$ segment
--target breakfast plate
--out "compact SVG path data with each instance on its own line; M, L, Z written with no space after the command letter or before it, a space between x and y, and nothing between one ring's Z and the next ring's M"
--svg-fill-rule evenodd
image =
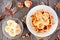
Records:
M40 5L33 7L28 13L26 19L26 21L27 27L32 34L39 37L45 37L51 35L53 32L54 34L54 32L56 29L58 25L58 17L56 13L51 7L44 5ZM54 24L52 25L49 31L42 33L37 33L32 27L30 23L31 19L30 20L31 15L34 15L32 14L38 10L39 10L42 9L48 11L53 17Z

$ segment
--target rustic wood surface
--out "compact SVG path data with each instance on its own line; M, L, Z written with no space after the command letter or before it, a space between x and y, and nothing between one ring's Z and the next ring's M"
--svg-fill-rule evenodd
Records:
M35 6L40 5L41 2L43 2L47 5L52 7L56 12L59 18L59 23L57 29L58 30L60 30L60 9L55 8L54 6L58 3L60 3L60 0L30 0L33 2L33 6L30 8L29 9L25 7L21 9L18 8L17 12L13 15L15 17L20 19L20 20L27 14L29 10ZM13 39L16 40L39 40L37 39L44 40L48 40L51 36L51 35L48 37L46 37L42 39L38 38L40 37L35 37L35 36L31 34L31 36L27 38L24 38L24 39L20 37L18 38L20 39ZM1 40L12 40L10 39L9 39L3 35L2 30L2 26L1 25L2 25L0 20L0 39ZM29 32L26 26L27 25L23 23L24 25L24 30L22 35ZM5 0L0 0L0 14L2 14L2 9L3 1ZM23 2L26 0L19 0ZM14 0L13 3L14 5ZM53 40L52 38L51 40ZM18 15L18 16L17 17L17 15ZM53 35L53 34L52 33L52 35Z

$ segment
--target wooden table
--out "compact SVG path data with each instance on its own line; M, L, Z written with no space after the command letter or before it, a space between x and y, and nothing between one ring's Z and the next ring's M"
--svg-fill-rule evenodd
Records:
M54 8L54 5L56 5L56 3L60 3L60 0L30 0L33 2L33 6L32 7L39 5L40 5L41 2L43 2L47 5L50 6L56 11L59 18L59 23L57 29L57 30L60 29L60 9ZM21 20L28 12L31 8L29 9L25 7L21 9L18 9L18 10L13 16L20 19ZM1 20L0 22L0 40L12 40L10 39L9 39L3 35L2 31ZM40 38L37 38L33 35L31 33L31 36L27 38L24 38L24 39L20 37L19 39L13 39L16 40L36 40ZM26 25L24 23L24 30L23 34L30 32L28 31ZM1 4L3 3L3 0L0 0L0 15L2 12L1 11L3 10L1 10L2 6ZM45 38L44 39L44 40L48 40L48 37L47 37ZM20 0L23 2L24 2L24 0ZM14 2L13 3L14 5ZM17 17L17 15L18 15L18 16ZM42 40L42 39L41 38L41 40Z

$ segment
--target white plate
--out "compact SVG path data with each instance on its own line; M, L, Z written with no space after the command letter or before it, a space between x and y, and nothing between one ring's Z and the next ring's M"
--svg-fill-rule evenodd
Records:
M35 7L30 10L27 15L26 20L27 27L32 34L39 37L45 37L51 35L56 29L58 25L58 17L56 13L51 7L44 5L39 5ZM40 10L38 9L43 9L49 12L50 12L53 17L54 21L54 25L52 25L52 26L49 31L48 31L44 33L38 33L31 27L30 22L30 17L36 10Z

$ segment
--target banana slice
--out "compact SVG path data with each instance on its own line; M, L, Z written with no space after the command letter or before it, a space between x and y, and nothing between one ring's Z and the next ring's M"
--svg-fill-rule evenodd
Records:
M21 30L20 29L16 29L15 32L16 35L20 34Z
M11 25L11 29L12 27L14 30L17 25L17 23L14 23Z
M7 23L10 27L14 22L15 24L15 21L13 20L8 20Z
M11 28L9 32L9 34L11 37L15 37L17 35L14 33L14 29Z
M21 29L19 25L18 24L15 28L15 31L16 35L20 34L21 30Z
M6 26L5 29L6 32L8 33L10 29L10 26Z

